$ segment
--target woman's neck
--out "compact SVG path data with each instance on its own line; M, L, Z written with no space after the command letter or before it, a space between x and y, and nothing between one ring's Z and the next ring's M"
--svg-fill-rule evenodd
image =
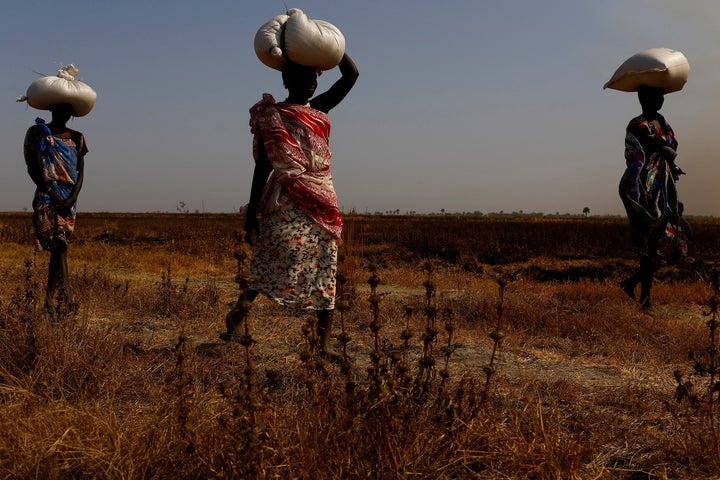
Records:
M306 98L288 96L284 102L285 103L295 104L300 105L309 105L310 100Z
M47 124L48 128L54 133L62 133L68 130L67 126L66 128L66 123L62 122L57 122L51 121L51 122Z

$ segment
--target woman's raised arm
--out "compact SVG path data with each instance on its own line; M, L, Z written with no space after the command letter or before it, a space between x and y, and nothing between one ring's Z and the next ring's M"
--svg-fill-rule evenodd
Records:
M317 96L310 101L311 106L316 109L327 113L341 102L353 87L359 75L358 69L352 59L345 53L338 66L341 73L341 78L332 85L329 90Z

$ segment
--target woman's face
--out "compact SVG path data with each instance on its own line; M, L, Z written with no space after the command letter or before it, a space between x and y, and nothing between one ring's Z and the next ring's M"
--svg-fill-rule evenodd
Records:
M638 98L644 112L657 112L662 108L664 101L664 89L651 87L640 87L638 90Z
M74 113L73 107L70 104L64 103L50 106L48 109L52 114L53 120L60 123L65 123L70 120Z
M285 86L289 92L291 97L299 97L309 99L313 96L317 87L317 70L313 67L308 67L295 64L286 64L283 69L283 79Z

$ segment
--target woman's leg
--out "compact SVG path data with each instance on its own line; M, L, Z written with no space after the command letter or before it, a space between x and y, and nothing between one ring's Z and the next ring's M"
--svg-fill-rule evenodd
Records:
M67 245L64 245L60 253L60 274L59 291L68 308L71 313L76 313L77 309L77 305L74 301L73 292L71 287L67 257L68 250Z
M656 257L648 255L642 255L640 263L640 270L642 274L640 285L641 285L641 292L639 302L642 310L649 310L652 306L650 295L654 276L660 265L659 261ZM655 255L657 251L661 233L665 231L665 226L667 222L667 217L664 223L659 227L653 230L648 240L648 247L647 251Z
M638 284L641 281L642 275L641 269L637 271L637 272L619 283L619 287L633 300L637 300L635 293L635 289Z
M642 309L648 309L652 306L650 296L654 275L658 268L657 263L649 257L643 256L640 263L640 270L641 278L640 282L641 288L641 293L639 301Z
M320 354L324 357L333 362L339 362L343 359L337 354L332 351L331 342L331 334L333 310L317 310L317 336L319 337L320 345Z
M69 272L67 260L67 245L63 243L57 246L51 250L48 268L48 279L45 302L45 309L54 321L58 308L57 303L58 299L64 302L70 312L73 313L77 310L77 306L73 301L69 278Z
M68 284L67 249L67 245L62 244L56 247L51 250L48 268L48 279L45 302L46 306L55 307L57 294L62 288L66 296L69 288Z
M242 324L250 310L251 304L257 296L258 292L254 290L247 290L240 294L237 301L231 310L226 316L226 332L220 335L223 340L233 340L238 338L242 333L240 329Z
M51 250L48 268L48 277L45 301L45 308L55 308L55 301L60 280L60 255L57 249Z

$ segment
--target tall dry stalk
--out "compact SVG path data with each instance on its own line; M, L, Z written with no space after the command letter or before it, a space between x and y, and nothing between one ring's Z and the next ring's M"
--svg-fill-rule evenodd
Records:
M431 380L434 378L436 361L434 354L434 350L436 338L439 333L436 323L439 310L435 301L437 287L434 275L435 266L431 262L426 262L423 266L423 272L427 275L426 280L422 283L425 289L424 306L424 311L426 323L424 331L421 337L422 341L422 354L418 362L419 367L414 387L424 394L427 394Z
M252 354L252 347L256 343L251 333L249 310L251 306L247 300L242 300L240 306L244 311L243 332L239 340L244 359L244 367L242 373L242 382L236 394L225 388L221 390L233 405L232 417L237 426L231 430L239 437L240 448L236 450L244 463L237 466L242 474L250 478L257 477L262 469L263 461L263 440L266 436L259 424L258 419L259 411L262 405L262 395L256 380L256 374ZM240 241L234 256L237 266L235 281L238 285L240 292L246 292L250 284L249 270L251 259L251 249L247 243Z
M336 301L336 309L338 312L340 320L340 332L338 339L342 346L342 354L341 373L345 378L345 392L347 396L347 405L352 409L355 404L354 397L356 384L353 378L352 365L348 350L348 346L351 340L346 323L346 316L352 307L352 296L349 291L346 294L347 278L343 273L338 273L336 278L338 297Z
M708 318L706 324L708 331L708 344L704 351L698 353L690 352L689 357L694 362L693 372L686 376L678 369L673 372L677 385L675 393L675 398L678 403L688 402L695 410L702 413L707 423L707 428L712 438L713 446L713 454L715 461L720 462L720 432L718 428L716 416L717 405L720 401L720 353L718 336L720 324L718 317L718 308L720 304L720 270L716 264L705 279L710 283L712 293L706 304L707 310L703 311L703 315ZM706 383L699 393L693 377L706 378Z
M454 338L453 334L455 330L455 325L453 321L454 317L454 310L450 307L446 307L443 311L443 316L445 320L444 328L447 333L447 340L445 345L441 350L442 355L444 362L443 368L440 372L441 379L440 386L441 390L446 384L450 377L449 366L451 357L455 350L453 346L453 342Z
M39 303L36 293L39 287L39 283L33 275L33 261L26 258L23 263L24 268L22 286L18 288L7 306L0 314L0 330L8 334L1 339L7 340L7 344L2 346L3 353L0 357L5 368L10 369L10 373L15 373L15 369L21 372L29 372L33 370L38 359L39 351L37 340L37 330L42 319L39 315Z
M720 457L720 443L718 439L718 429L716 424L715 411L715 405L720 399L720 384L717 380L720 375L720 356L718 350L718 338L717 334L720 323L718 320L718 304L720 300L720 272L716 265L713 270L711 279L712 291L712 295L708 302L708 310L702 313L709 318L707 322L709 333L709 345L706 351L708 360L707 370L709 375L707 388L708 402L708 409L707 414L714 443L714 450L719 459Z
M415 306L409 303L403 306L403 313L404 327L401 332L400 337L402 342L399 351L395 354L397 358L394 359L394 373L396 381L401 388L408 389L412 382L412 377L410 374L410 364L408 355L410 351L410 341L413 337L413 331L411 326L411 322L415 313Z
M370 360L371 364L369 372L372 383L371 396L377 398L381 395L384 389L384 375L385 371L384 362L384 355L381 349L381 340L380 333L382 328L382 324L380 316L380 303L383 297L378 293L377 288L381 281L375 266L370 266L371 275L368 279L370 290L368 301L370 305L371 319L369 326L373 337L373 347L370 353Z
M507 275L503 274L496 277L496 282L498 286L498 299L496 307L496 319L495 328L488 334L493 342L493 346L490 358L488 364L482 367L486 377L485 383L481 395L482 402L487 400L489 393L493 376L496 372L496 366L497 358L502 341L505 337L505 333L503 329L504 315L505 290L510 280Z

